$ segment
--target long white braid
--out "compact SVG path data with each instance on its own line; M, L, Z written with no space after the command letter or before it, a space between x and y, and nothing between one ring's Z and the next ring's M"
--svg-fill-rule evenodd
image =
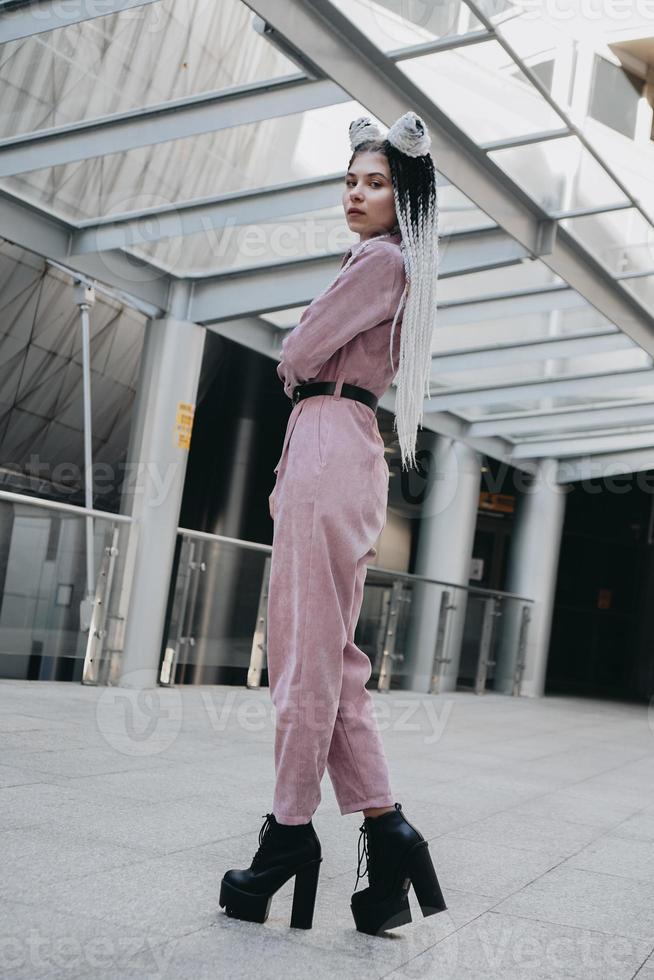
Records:
M436 287L438 271L438 234L439 210L436 182L425 209L422 199L418 199L418 213L411 221L411 201L408 187L401 198L394 181L396 219L401 232L406 281L405 289L393 321L390 342L391 367L394 368L392 357L394 331L401 309L404 304L398 373L395 380L396 391L394 429L398 434L403 470L416 465L415 449L418 427L423 419L424 395L430 398L431 344L437 309ZM407 112L392 125L386 138L398 150L408 156L421 156L427 154L431 141L423 121L413 112ZM384 139L379 129L368 117L361 117L350 124L350 141L353 150L370 140Z
M399 371L396 380L396 396L394 429L398 432L403 468L407 462L415 466L415 449L417 429L422 422L425 396L430 398L431 354L432 336L436 310L436 289L438 254L438 239L436 228L438 217L438 205L420 213L418 220L418 234L414 237L412 226L400 204L397 215L405 246L403 250L408 290L401 334Z

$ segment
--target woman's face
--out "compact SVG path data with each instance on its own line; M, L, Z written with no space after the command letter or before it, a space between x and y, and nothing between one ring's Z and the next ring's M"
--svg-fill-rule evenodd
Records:
M383 153L366 151L356 155L345 177L345 186L343 194L343 205L349 229L360 234L360 241L391 230L397 222L391 175L387 159Z

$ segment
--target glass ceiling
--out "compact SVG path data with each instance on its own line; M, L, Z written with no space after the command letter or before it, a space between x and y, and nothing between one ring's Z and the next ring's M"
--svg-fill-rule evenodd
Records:
M289 0L287 35L264 36L257 0L159 0L82 21L0 44L0 195L19 216L3 237L23 246L21 215L52 221L69 236L66 262L72 271L90 254L119 253L152 269L153 277L189 278L202 286L215 308L197 322L219 321L223 285L243 284L230 306L235 321L257 315L270 327L272 353L306 307L308 286L283 289L263 314L256 277L279 265L308 271L323 259L325 283L337 269L339 257L356 240L345 224L341 201L349 121L365 113L378 120L372 108L383 106L387 73L419 89L434 120L447 120L447 138L432 124L436 165L444 138L439 186L442 250L448 272L439 279L430 400L426 400L424 426L436 428L445 414L461 421L461 438L506 461L540 457L538 443L583 434L597 453L607 432L614 455L633 428L642 436L654 419L654 231L648 210L654 187L643 193L643 173L654 173L654 144L643 145L585 118L579 100L584 84L577 54L583 27L549 21L546 8L516 7L504 0L451 0L435 5L392 0L334 0L325 7L332 48L342 45L330 62L320 38L296 26L291 13L300 0ZM511 212L516 201L537 228L552 224L550 247L517 249ZM374 45L378 71L377 88L356 90L347 63L356 45ZM608 150L619 138L625 167L616 168ZM469 161L461 176L452 160L453 144ZM503 208L488 190L490 178L505 196Z
M85 21L3 45L0 60L0 138L4 138L158 104L195 95L253 83L261 83L295 73L295 65L250 28L251 12L238 0L190 2L186 0L163 0ZM110 8L110 3L97 4L98 11Z

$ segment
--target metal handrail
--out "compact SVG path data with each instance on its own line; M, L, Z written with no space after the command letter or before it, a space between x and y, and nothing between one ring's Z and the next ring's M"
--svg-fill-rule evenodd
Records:
M105 520L126 523L134 523L133 518L129 516L65 503L8 491L0 490L0 501L5 500L9 502L22 504L45 508L61 512L70 513L80 517L89 516Z
M533 604L535 600L515 593L459 584L437 579L422 575L384 568L376 565L367 565L368 569L387 577L428 583L454 589L461 589L474 594L503 599L516 599L523 602ZM178 533L190 538L234 545L268 554L272 553L272 546L217 534L178 527Z

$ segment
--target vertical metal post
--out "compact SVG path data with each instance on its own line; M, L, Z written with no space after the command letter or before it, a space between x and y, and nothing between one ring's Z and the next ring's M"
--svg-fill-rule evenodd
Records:
M85 506L88 510L93 508L92 416L90 362L90 335L89 312L95 301L95 289L79 280L75 285L75 299L80 311L82 340L83 398L84 440L84 478ZM86 531L86 586L87 600L92 603L95 592L94 527L94 521L91 515L85 517Z
M392 588L385 634L385 639L378 681L378 691L389 691L393 672L393 661L397 659L403 659L403 655L396 655L395 650L400 604L403 598L402 594L404 587L402 580L394 580Z
M268 595L271 555L268 555L265 561L257 613L257 618L252 643L250 662L246 684L246 688L256 688L260 687L262 671L267 649L266 645L267 639L267 617Z
M527 635L529 624L531 617L531 608L529 604L524 604L521 611L521 615L518 642L518 648L516 660L516 664L512 695L519 696L521 687L523 673L525 668L526 661Z
M118 553L119 527L114 524L107 534L108 542L105 546L94 598L82 674L82 683L93 685L104 684L109 664L103 649L103 641L105 637L109 603L114 573L116 557Z
M496 611L496 599L492 597L485 600L480 643L478 664L474 690L476 694L484 693L486 684L487 670L490 663L490 654Z
M204 560L205 542L197 541L197 557L190 562L192 580L188 602L187 631L182 638L182 644L186 645L185 665L189 664L189 658L196 644L196 639L194 635L195 617L201 576L207 569L207 565ZM194 667L198 666L196 661Z
M373 674L380 674L382 667L382 663L385 645L386 632L391 601L392 587L383 587L382 594L381 609L376 633L375 644L375 655L373 665Z
M188 542L188 553L180 603L177 628L177 634L174 644L166 647L160 670L159 683L163 686L174 686L176 668L188 613L188 598L190 582L194 565L194 556L195 544L192 540L182 542L182 552L180 556L179 568L183 568L184 546Z
M450 591L442 590L441 595L437 633L430 689L429 693L439 693L443 672L444 665L451 662L451 657L444 656L445 644L450 611L457 608L456 603L452 602L452 595Z

